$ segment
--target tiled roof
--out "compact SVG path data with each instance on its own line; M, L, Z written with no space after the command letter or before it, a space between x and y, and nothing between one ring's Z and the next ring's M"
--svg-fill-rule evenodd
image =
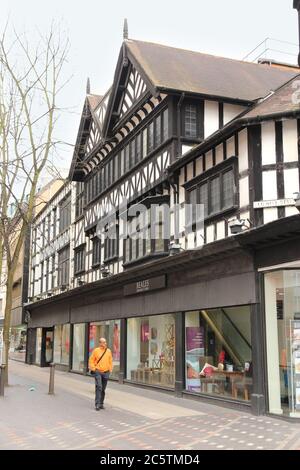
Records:
M225 58L177 48L151 43L133 40L125 40L126 45L129 52L140 66L153 85L159 89L183 91L217 97L247 101L254 101L267 95L270 91L274 90L289 80L297 74L296 70L282 68Z

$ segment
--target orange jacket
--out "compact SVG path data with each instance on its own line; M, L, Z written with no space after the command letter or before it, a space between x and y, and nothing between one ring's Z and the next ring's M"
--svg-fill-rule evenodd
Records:
M101 372L108 372L106 371L112 372L113 366L111 349L107 348L106 352L100 361L99 360L102 355L104 352L104 348L96 347L93 351L90 357L89 362L89 369L93 371L99 370Z

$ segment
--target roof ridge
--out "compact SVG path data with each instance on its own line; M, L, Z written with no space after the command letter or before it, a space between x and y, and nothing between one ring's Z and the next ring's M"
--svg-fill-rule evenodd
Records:
M189 52L201 55L206 56L222 59L229 61L232 61L236 63L247 64L254 66L258 68L270 69L271 67L270 65L251 62L245 61L240 59L236 59L219 55L203 52L195 50L182 48L175 46L170 46L165 44L157 43L150 41L145 41L132 39L128 39L123 42L128 43L141 43L148 44L165 48L169 49L173 49L181 51ZM281 72L283 71L282 69L274 67L272 67L272 70L277 70ZM290 70L289 73L293 73Z

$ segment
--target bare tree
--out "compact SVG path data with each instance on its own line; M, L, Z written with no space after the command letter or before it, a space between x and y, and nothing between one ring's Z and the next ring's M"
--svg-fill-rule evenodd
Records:
M7 27L0 39L0 181L1 188L0 205L0 260L6 257L6 299L4 323L4 358L8 369L8 356L10 344L9 333L11 321L12 295L14 275L26 234L34 217L35 199L41 175L57 143L54 133L55 127L60 111L57 105L57 98L65 83L62 83L63 67L67 57L69 42L61 33L60 29L53 26L47 36L39 35L39 40L36 46L24 35L20 36L15 30L8 40ZM8 210L11 203L15 209L11 215Z

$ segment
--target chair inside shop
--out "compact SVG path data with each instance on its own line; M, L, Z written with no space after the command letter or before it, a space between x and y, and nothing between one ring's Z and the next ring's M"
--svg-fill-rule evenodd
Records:
M238 399L240 395L245 401L249 401L252 392L253 382L253 377L252 379L253 373L252 362L249 362L249 368L245 369L244 371L244 375L241 380L234 381L233 386L233 395L235 399Z

